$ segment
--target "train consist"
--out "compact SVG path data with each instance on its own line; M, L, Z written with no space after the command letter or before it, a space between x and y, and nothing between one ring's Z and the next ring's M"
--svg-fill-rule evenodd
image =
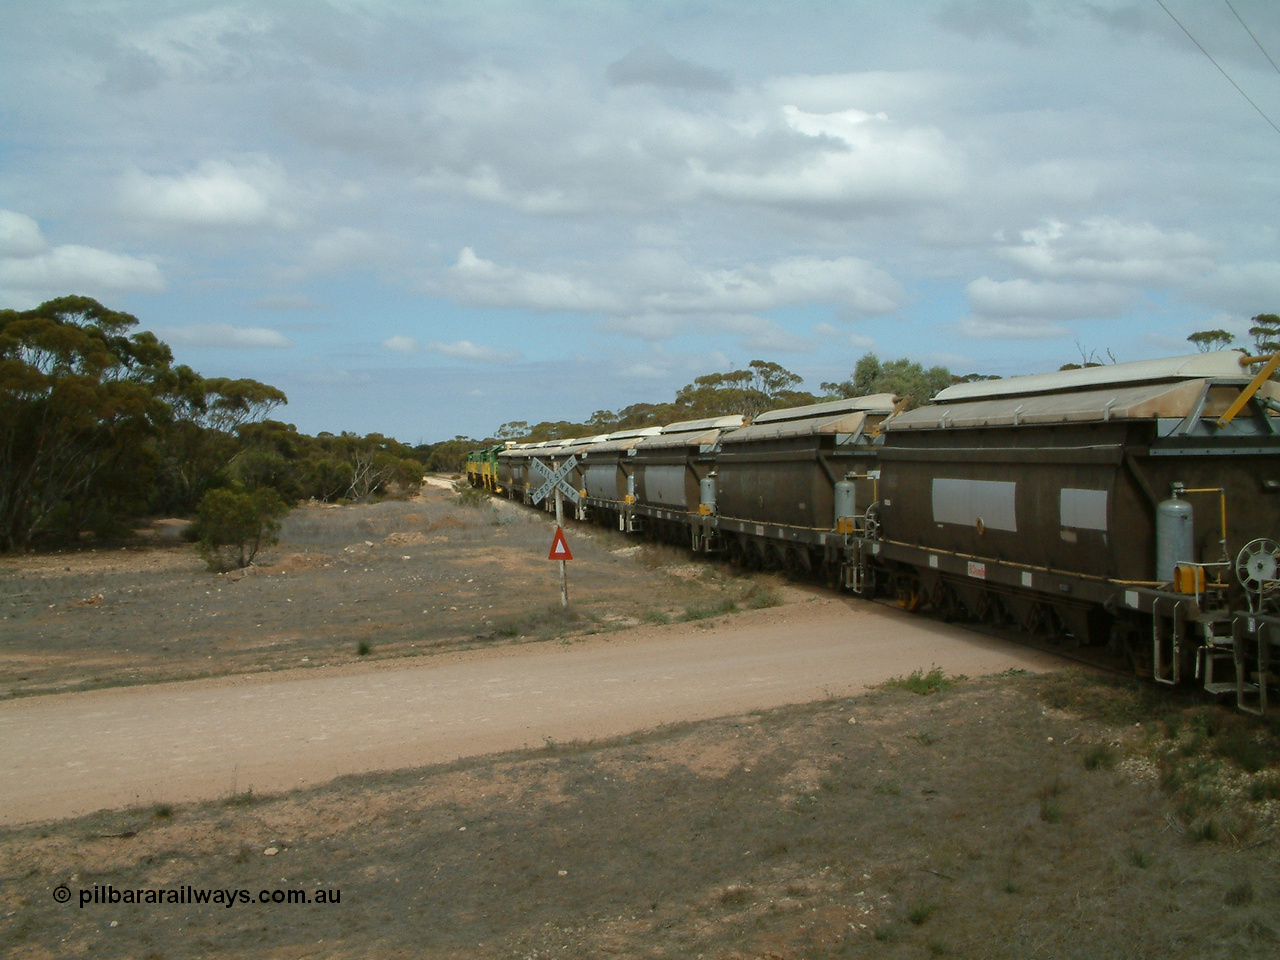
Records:
M545 487L543 469L575 461L565 477L578 493L575 515L757 568L805 572L863 597L894 597L907 609L929 608L951 618L984 622L1128 661L1138 673L1168 685L1196 680L1213 694L1233 694L1240 708L1263 713L1280 677L1280 402L1280 386L1270 379L1280 358L1255 359L1223 352L955 385L914 410L887 394L772 411L754 418L723 417L580 439L505 445L472 453L467 469L470 483L524 503Z

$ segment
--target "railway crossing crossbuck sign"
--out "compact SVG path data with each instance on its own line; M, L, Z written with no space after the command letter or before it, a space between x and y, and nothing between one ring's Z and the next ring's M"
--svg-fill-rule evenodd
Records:
M578 491L565 479L578 463L576 456L570 456L568 460L556 467L549 466L537 458L531 459L531 467L547 479L533 494L531 498L533 503L538 503L554 490L559 492L575 504L579 502L580 496Z

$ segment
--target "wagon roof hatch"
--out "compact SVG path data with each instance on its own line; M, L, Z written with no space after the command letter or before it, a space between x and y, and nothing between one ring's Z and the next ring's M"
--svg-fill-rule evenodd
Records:
M867 397L837 401L771 412L760 416L753 423L722 438L722 443L726 444L794 437L833 434L857 438L865 435L869 417L885 417L892 411L896 398L891 394L878 394Z
M1219 351L1208 353L1100 366L1064 371L958 384L940 391L932 400L933 404L964 402L981 399L1074 391L1097 390L1102 388L1147 383L1210 379L1217 381L1247 381L1252 378L1241 362L1245 355L1242 351Z
M888 392L856 398L844 399L769 411L756 417L751 425L824 417L829 418L837 414L860 411L881 413L888 415L893 409L898 398Z
M1239 393L1239 379L1222 385L1216 380L1197 379L1171 383L1130 384L1078 392L973 399L947 403L937 399L929 405L894 417L884 425L887 432L930 429L1147 419L1182 421L1189 417L1217 417ZM1260 396L1270 397L1280 393L1280 384L1263 384Z

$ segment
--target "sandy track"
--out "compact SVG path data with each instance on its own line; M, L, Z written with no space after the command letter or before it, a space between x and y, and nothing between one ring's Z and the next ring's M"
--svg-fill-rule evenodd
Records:
M856 692L873 683L937 664L950 673L981 675L1015 667L1043 670L1060 662L1048 655L869 604L826 598L706 623L646 628L564 644L547 643L475 653L41 697L0 703L0 822L11 824L58 818L140 803L210 799L240 791L270 792L323 782L341 775L430 764L557 741L611 737L668 723L722 716Z

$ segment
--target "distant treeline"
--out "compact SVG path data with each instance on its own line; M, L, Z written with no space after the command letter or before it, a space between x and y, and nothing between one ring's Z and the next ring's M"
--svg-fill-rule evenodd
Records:
M156 514L191 515L203 496L214 488L273 489L286 501L354 499L384 493L393 485L416 490L424 465L420 452L380 434L300 434L293 425L266 418L288 400L282 390L250 379L204 378L186 365L175 365L170 348L149 332L130 332L139 321L84 296L54 299L28 311L0 310L0 553L23 549L42 539L76 539L85 531L107 536L125 532L131 519Z

